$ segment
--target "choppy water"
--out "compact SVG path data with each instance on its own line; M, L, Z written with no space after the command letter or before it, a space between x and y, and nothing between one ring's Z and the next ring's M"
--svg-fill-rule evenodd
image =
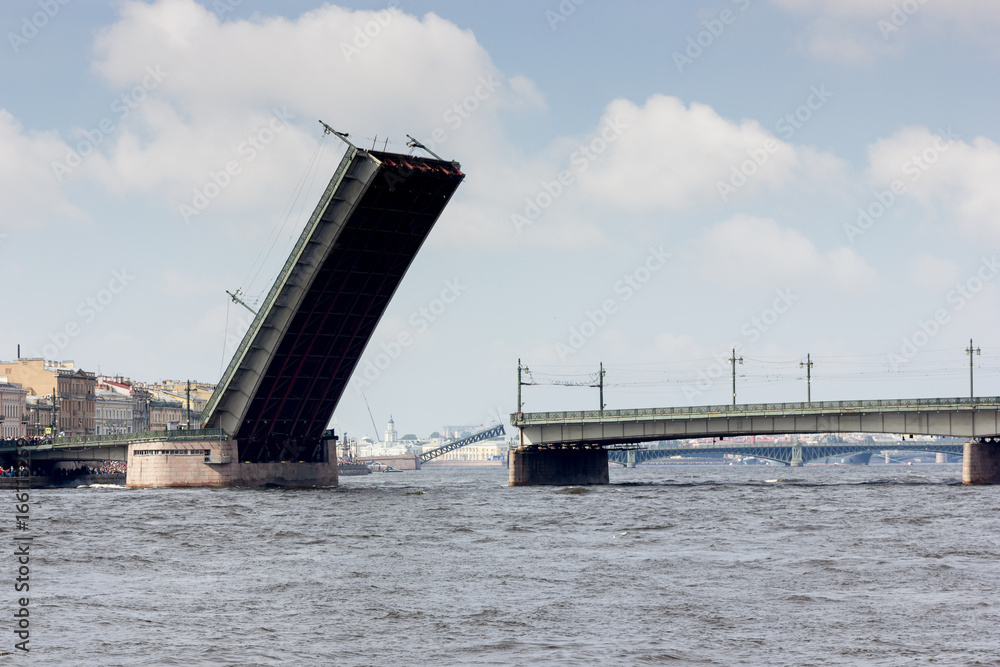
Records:
M705 664L827 665L1000 664L1000 487L962 487L959 465L886 466L789 468L701 466L614 468L610 487L508 488L503 468L438 469L344 478L340 488L313 490L126 490L110 488L32 491L31 655L12 657L16 665L454 665ZM12 632L3 628L1 651L13 650ZM2 577L11 580L15 565L7 556ZM14 610L10 588L3 604Z

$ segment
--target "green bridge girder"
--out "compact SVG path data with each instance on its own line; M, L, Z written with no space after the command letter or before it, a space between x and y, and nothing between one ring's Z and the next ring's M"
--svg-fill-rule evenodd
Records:
M963 444L947 443L918 443L908 444L902 441L899 446L877 446L870 443L814 445L742 445L679 447L660 447L612 450L608 452L608 461L623 464L628 461L629 454L633 455L636 464L653 460L678 456L695 457L702 455L723 455L728 454L754 457L790 465L796 449L801 449L801 461L804 462L857 453L890 450L920 451L961 455L963 451Z

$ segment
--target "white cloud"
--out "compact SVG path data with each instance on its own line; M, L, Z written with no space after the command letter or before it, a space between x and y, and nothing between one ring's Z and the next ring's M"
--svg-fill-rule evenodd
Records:
M939 293L944 292L953 287L959 282L960 268L956 263L921 252L911 260L912 267L911 276L914 284L926 291L933 293Z
M544 109L544 99L529 79L519 75L505 81L473 34L431 13L420 19L398 10L354 11L329 4L290 20L279 17L224 21L192 0L161 0L152 3L124 2L119 20L97 36L95 70L114 87L127 91L142 82L151 68L164 73L164 80L139 103L130 117L117 129L110 146L88 164L89 172L111 190L165 193L179 203L187 200L229 161L239 162L241 174L213 206L253 210L276 192L289 194L320 137L319 118L348 133L356 143L368 147L377 135L379 147L390 136L389 150L407 151L405 133L413 134L435 147L447 141L447 154L459 154L468 147L482 147L483 137L497 134L498 112ZM274 116L292 115L289 125L254 164L240 149L248 138L267 132ZM438 129L446 138L434 138Z
M887 138L880 139L869 147L869 176L874 183L887 188L895 180L902 181L907 194L928 208L941 207L941 224L950 226L955 223L972 238L983 239L1000 246L1000 225L996 219L1000 207L1000 190L996 185L1000 180L1000 145L984 137L977 137L970 143L948 134L946 129L940 134L923 127L907 127Z
M621 134L580 178L586 190L614 205L632 210L641 210L659 207L677 209L705 202L721 202L718 183L729 182L734 169L751 159L751 154L766 155L741 189L754 192L764 188L781 188L799 179L840 169L840 161L828 155L797 147L776 138L753 119L738 123L725 119L707 105L694 103L687 107L677 98L654 94L641 108L628 100L617 99L608 105L594 141L598 142L606 127L622 127Z
M809 21L802 33L803 50L816 58L848 63L865 63L881 56L900 54L906 43L918 34L922 36L928 31L955 27L964 34L975 36L988 48L995 48L994 31L1000 25L1000 5L993 0L950 0L946 2L935 0L770 0L773 5L790 12L807 17Z
M61 158L67 150L65 144L52 132L25 132L23 127L13 115L4 109L0 109L0 201L3 201L5 225L3 232L8 233L13 229L36 226L55 219L80 218L83 214L65 199L58 179L52 168L52 163Z
M822 286L836 290L851 292L873 290L878 283L878 276L853 249L843 246L822 254L800 231L779 226L774 220L744 215L738 215L711 228L696 244L702 253L699 272L702 277L718 284L771 289L778 287Z

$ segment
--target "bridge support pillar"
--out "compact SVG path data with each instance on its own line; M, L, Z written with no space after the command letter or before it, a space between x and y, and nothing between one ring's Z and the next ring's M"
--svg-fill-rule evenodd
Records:
M335 450L328 440L324 445L324 462L292 462L242 463L238 461L238 446L235 440L215 438L195 441L149 441L128 444L126 486L130 488L253 486L275 485L280 486L334 486L338 484L338 472Z
M632 449L628 449L626 455L626 468L636 468L636 452Z
M509 467L509 486L557 485L588 485L609 483L608 460L607 451L603 449L551 449L537 450L515 449L510 452Z
M792 447L792 456L788 466L792 467L801 467L804 465L802 449L801 446L796 445Z
M972 441L964 443L963 460L963 484L1000 484L1000 442L986 442Z

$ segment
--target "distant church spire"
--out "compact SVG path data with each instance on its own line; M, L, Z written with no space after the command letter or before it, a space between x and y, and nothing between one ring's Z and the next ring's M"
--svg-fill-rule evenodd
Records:
M384 444L389 447L397 441L397 434L393 419L391 415L390 416L384 438Z

